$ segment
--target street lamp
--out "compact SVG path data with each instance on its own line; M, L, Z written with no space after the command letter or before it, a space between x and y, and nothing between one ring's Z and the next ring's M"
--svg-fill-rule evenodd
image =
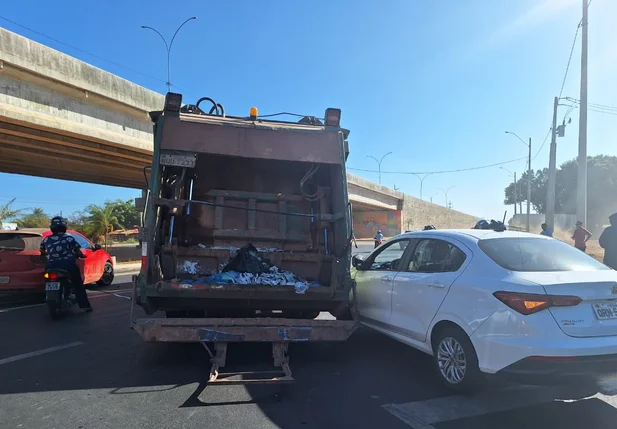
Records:
M369 155L366 156L373 159L378 163L378 170L379 184L381 184L381 164L384 158L390 154L392 154L392 152L389 152L385 154L379 159Z
M499 168L509 173L510 176L513 177L514 195L514 215L518 214L517 213L517 187L516 172L512 173L507 169L503 167Z
M527 190L527 213L526 228L527 232L530 232L530 222L531 188L531 182L532 178L531 165L531 138L529 138L529 143L526 143L523 139L513 132L505 131L506 134L510 134L514 136L520 140L524 145L528 147L528 167Z
M456 186L451 186L445 190L441 188L439 188L437 189L443 192L444 192L445 196L446 203L445 206L447 209L448 205L448 193L451 189L455 187Z
M168 92L171 92L170 69L170 55L172 46L175 38L178 33L183 26L187 23L192 20L196 20L198 18L194 16L187 19L178 27L173 35L169 44L163 35L159 31L152 27L142 25L141 28L146 29L153 31L160 36L164 43L167 51L167 80L166 85L167 83Z
M423 183L424 179L434 173L428 173L421 177L420 175L415 173L410 173L413 175L419 178L420 182L420 199L423 199Z

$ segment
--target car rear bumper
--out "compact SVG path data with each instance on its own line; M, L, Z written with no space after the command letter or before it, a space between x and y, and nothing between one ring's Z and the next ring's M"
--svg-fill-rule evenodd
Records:
M498 377L527 384L556 384L572 382L590 381L610 375L617 375L617 354L565 357L532 356L518 361L499 371L494 375Z
M529 373L533 377L545 373L553 378L563 376L573 376L613 372L612 361L617 359L617 336L589 337L572 337L563 333L549 312L545 311L527 316L523 316L513 311L501 310L493 315L470 336L477 354L481 371L487 374L512 374L522 376ZM596 368L586 368L588 362L599 362L606 362Z

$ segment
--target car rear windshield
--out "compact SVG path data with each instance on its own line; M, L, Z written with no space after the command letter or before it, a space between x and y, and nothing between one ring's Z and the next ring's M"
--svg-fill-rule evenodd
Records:
M531 237L506 237L481 240L477 243L481 250L495 262L504 268L512 271L527 272L578 271L608 270L609 268L581 251L567 244L555 239L547 239Z
M11 251L35 251L39 250L41 241L41 236L37 234L30 234L15 232L17 233L0 233L0 250Z

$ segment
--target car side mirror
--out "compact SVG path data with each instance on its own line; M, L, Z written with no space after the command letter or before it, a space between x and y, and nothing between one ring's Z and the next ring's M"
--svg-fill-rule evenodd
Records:
M357 269L361 269L361 267L363 264L365 260L365 259L364 255L360 254L359 254L352 256L352 266L356 268Z
M95 244L93 250L95 251L103 249L101 248L103 247L99 244Z

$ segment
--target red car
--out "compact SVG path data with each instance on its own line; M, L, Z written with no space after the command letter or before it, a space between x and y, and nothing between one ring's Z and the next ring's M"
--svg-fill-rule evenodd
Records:
M0 293L11 292L39 292L44 293L44 280L45 261L40 258L40 243L43 238L51 235L51 231L43 229L24 229L20 230L0 231ZM84 284L96 283L101 286L108 286L113 282L114 274L114 268L111 256L99 245L95 245L79 232L68 229L67 233L73 236L81 246L86 259L78 259L77 262L81 270Z

